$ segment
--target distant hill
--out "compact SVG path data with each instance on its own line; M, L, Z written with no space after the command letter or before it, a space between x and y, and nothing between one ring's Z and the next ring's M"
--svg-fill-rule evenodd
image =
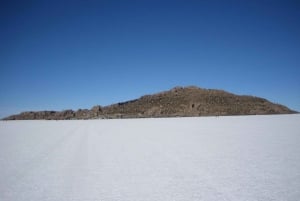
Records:
M71 110L57 111L49 111L25 112L5 118L3 120L23 120L46 119L52 120L75 119L86 119L109 118L138 118L161 117L180 117L203 116L236 115L250 115L273 114L287 114L298 113L282 105L272 103L265 99L252 96L242 96L233 94L222 90L206 89L199 88L194 86L188 87L176 87L170 90L151 95L146 95L137 99L110 105L105 107L95 106L90 109L80 109L76 111Z

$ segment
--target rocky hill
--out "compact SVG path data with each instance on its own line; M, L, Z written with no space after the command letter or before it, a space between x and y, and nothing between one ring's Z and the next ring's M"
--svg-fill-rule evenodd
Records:
M242 96L233 94L222 90L204 89L192 86L190 87L176 87L168 91L162 92L156 94L143 96L137 99L119 103L103 107L99 106L95 106L89 110L90 109L80 109L76 111L71 110L57 111L49 111L25 112L5 118L5 120L23 120L46 119L52 120L73 119L84 119L107 118L136 118L159 117L177 117L200 116L238 115L249 115L272 114L286 114L297 113L282 105L272 103L265 99L252 96Z

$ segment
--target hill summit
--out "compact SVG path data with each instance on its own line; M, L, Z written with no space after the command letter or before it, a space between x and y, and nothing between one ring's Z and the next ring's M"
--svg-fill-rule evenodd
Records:
M109 118L139 118L162 117L181 117L204 116L235 115L250 115L273 114L286 114L297 113L282 105L273 103L265 99L253 96L237 95L221 90L199 88L194 86L187 87L176 87L170 90L150 95L145 95L137 99L118 103L102 107L98 105L93 107L90 109L80 109L76 111L71 110L57 111L24 112L4 118L6 120L23 120L46 119L52 120L73 119L86 119Z

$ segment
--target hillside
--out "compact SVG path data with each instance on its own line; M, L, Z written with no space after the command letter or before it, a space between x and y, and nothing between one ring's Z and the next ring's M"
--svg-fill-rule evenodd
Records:
M239 115L281 114L286 114L297 113L282 105L275 104L265 99L252 96L242 96L233 94L222 90L204 89L192 86L190 87L176 87L168 91L162 92L156 94L143 96L138 99L123 102L103 107L99 106L95 106L89 110L90 109L80 109L76 111L71 110L57 111L49 111L25 112L5 118L5 120L20 120L47 119L51 120L72 119L83 119L106 118L135 118L158 117L176 117L199 116Z

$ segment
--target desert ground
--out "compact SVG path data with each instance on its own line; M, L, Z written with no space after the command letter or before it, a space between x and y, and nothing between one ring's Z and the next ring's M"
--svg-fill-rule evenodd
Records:
M49 121L45 120L23 121L0 121L0 201L6 201L108 201L211 201L219 200L242 201L258 200L269 201L295 201L300 199L300 114L292 115L267 115L212 117L173 118L78 120Z

